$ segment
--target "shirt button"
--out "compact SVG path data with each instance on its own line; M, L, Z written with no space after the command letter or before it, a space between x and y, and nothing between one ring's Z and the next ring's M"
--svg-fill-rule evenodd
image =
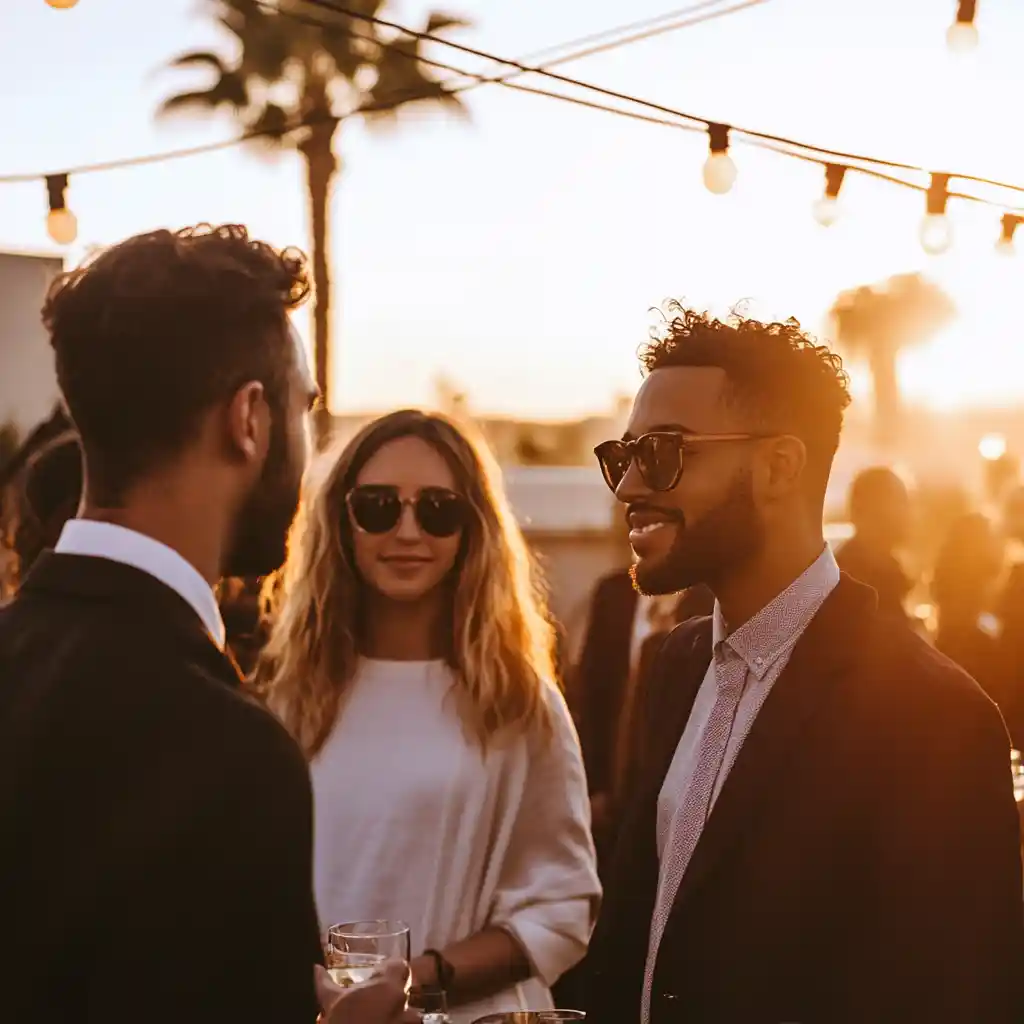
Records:
M755 664L758 666L762 666L765 660L761 657L757 657L756 659L755 657Z

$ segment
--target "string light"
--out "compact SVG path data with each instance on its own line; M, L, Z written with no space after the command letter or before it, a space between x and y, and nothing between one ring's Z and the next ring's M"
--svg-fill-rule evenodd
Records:
M997 251L1004 255L1013 255L1015 250L1014 241L1014 235L1018 226L1024 222L1024 216L1006 212L1001 219L1001 235L996 247Z
M821 226L828 227L835 223L841 212L838 199L847 168L841 165L833 164L825 164L825 187L824 194L815 203L813 209L813 215Z
M65 195L68 185L68 174L56 174L46 177L49 212L47 218L47 231L51 239L59 245L68 245L74 242L77 237L77 217L67 208Z
M64 10L72 8L77 5L78 0L46 0L46 2L51 8Z
M335 0L309 0L310 5L357 20L381 25L412 37L450 47L514 68L516 74L538 74L669 116L660 117L508 81L513 72L492 78L417 55L409 58L472 80L468 85L440 83L449 96L477 86L491 84L685 132L707 130L710 152L702 173L706 185L713 193L724 194L733 187L738 171L729 153L730 135L739 131L744 143L798 160L816 163L826 168L826 192L814 205L814 216L823 224L832 224L840 212L836 203L843 176L849 170L916 191L929 193L928 213L920 229L922 245L931 253L943 252L951 243L951 230L945 215L946 200L951 197L997 208L1015 216L1024 214L1024 210L962 191L948 191L948 182L954 178L1022 194L1024 187L963 173L933 175L929 189L895 172L923 173L923 168L872 156L847 153L756 130L724 124L589 83L478 50L377 17L345 8ZM253 130L223 141L71 168L60 176L38 172L0 175L0 185L45 179L49 190L52 181L61 180L65 189L69 176L145 165L218 151L266 134L265 130ZM65 205L60 191L57 205L52 205L48 223L51 237L74 240L78 221ZM957 22L973 23L977 0L960 0ZM324 119L333 122L355 117L375 108L371 106ZM287 127L289 132L316 124L317 118L305 118ZM46 0L60 7L76 5L77 0ZM558 59L560 64L591 52L586 50ZM310 24L333 30L334 26L309 17Z
M959 0L957 10L956 19L947 31L947 44L950 51L955 54L962 55L972 51L978 46L979 36L974 21L976 13L977 0Z
M926 194L926 214L922 221L920 229L920 241L926 252L932 255L938 255L944 252L950 247L952 240L952 231L946 212L946 207L948 200L948 190L949 174L932 173L931 182Z
M709 155L703 167L703 180L707 189L714 194L721 195L728 193L736 182L737 168L729 153L729 126L711 122L708 126L709 146Z

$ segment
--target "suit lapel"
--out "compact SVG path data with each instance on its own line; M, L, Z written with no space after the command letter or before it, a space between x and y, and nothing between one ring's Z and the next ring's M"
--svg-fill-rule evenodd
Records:
M789 661L760 710L725 781L681 883L675 901L676 911L713 871L740 836L750 828L752 817L765 811L773 792L785 791L785 775L800 747L799 738L821 711L827 707L837 685L854 662L876 601L872 591L844 575L796 644Z

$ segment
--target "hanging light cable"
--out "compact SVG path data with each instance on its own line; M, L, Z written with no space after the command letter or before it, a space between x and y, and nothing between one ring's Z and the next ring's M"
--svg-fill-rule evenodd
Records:
M1014 236L1019 225L1024 222L1024 216L1012 213L1005 213L1001 219L1001 234L996 246L997 251L1005 255L1013 255L1015 251Z
M829 163L825 165L825 185L824 194L815 202L812 213L818 223L825 227L831 226L838 218L841 211L839 206L838 199L847 168L842 165Z
M977 47L979 38L977 29L974 23L976 14L977 0L958 0L956 19L947 31L947 44L951 52L960 55L971 52Z
M709 155L703 167L703 180L707 189L714 194L719 195L728 193L734 185L737 175L737 168L729 153L729 126L710 122L708 126L709 146Z
M947 251L952 241L952 231L946 212L946 207L948 200L948 184L950 175L943 173L932 173L931 182L926 194L926 213L920 228L920 240L925 251L932 255L937 255Z
M74 242L77 236L77 218L66 206L66 192L68 185L68 174L57 174L47 176L46 182L49 212L47 218L47 232L52 240L61 245L68 245Z

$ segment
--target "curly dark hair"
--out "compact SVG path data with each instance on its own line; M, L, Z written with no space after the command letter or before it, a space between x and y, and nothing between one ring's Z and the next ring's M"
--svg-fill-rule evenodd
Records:
M687 366L718 367L725 372L728 383L727 397L746 413L760 430L791 434L801 440L807 449L809 483L823 495L842 429L844 412L850 403L849 380L840 356L803 330L797 319L764 323L735 312L723 320L687 308L673 300L662 310L663 322L652 327L651 339L638 353L645 373L665 367Z
M307 299L312 289L304 254L295 249L280 250L250 238L244 225L198 226L176 231L160 230L131 237L56 280L48 295L42 313L55 354L58 381L85 454L91 498L103 504L117 504L128 487L161 460L174 455L197 431L203 413L250 379L263 382L271 405L281 407L295 356L287 327L287 313Z

